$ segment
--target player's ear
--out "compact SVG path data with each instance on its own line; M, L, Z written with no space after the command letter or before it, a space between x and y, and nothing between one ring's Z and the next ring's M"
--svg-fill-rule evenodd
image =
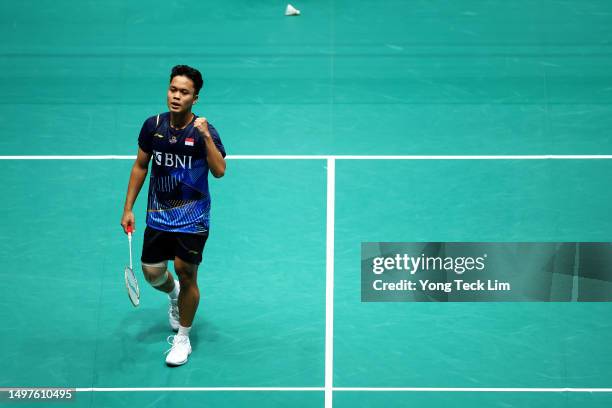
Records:
M197 93L194 97L194 99L193 104L197 103L199 96Z

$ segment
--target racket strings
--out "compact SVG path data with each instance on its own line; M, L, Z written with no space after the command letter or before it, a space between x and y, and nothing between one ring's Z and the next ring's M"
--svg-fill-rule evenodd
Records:
M125 283L128 291L128 295L135 307L139 304L139 287L138 282L134 274L132 269L126 267L125 272Z

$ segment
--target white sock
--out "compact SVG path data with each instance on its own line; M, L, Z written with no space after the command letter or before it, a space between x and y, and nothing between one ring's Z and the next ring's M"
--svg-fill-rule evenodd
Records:
M184 327L181 325L179 325L178 334L176 335L184 335L188 337L189 337L189 332L190 334L191 327Z
M180 289L179 282L178 280L174 280L175 285L173 290L170 292L168 294L169 298L174 300L178 299L178 297Z

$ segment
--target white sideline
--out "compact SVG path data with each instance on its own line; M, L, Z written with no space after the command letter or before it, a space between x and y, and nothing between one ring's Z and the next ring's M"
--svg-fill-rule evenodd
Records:
M595 392L604 393L612 393L612 388L535 388L473 387L461 388L463 387L418 387L333 387L331 391L342 392L479 392L483 393L496 392L542 392L557 393L578 392L591 393ZM92 387L88 388L76 388L76 392L152 392L156 391L171 392L327 392L327 387L135 387L121 388ZM6 391L10 389L15 389L20 387L12 388L0 388L1 391Z
M326 319L325 342L325 408L332 408L333 386L333 337L334 333L333 329L334 319L334 269L335 203L335 161L332 157L327 160L327 195L326 228Z
M591 160L612 159L612 155L228 155L226 159L237 160L345 160ZM2 155L0 160L134 160L136 155Z

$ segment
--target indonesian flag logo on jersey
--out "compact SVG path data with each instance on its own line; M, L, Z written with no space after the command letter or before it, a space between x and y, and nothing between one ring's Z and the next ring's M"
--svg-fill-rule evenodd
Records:
M186 138L185 141L185 145L188 146L194 146L194 139L192 138Z

